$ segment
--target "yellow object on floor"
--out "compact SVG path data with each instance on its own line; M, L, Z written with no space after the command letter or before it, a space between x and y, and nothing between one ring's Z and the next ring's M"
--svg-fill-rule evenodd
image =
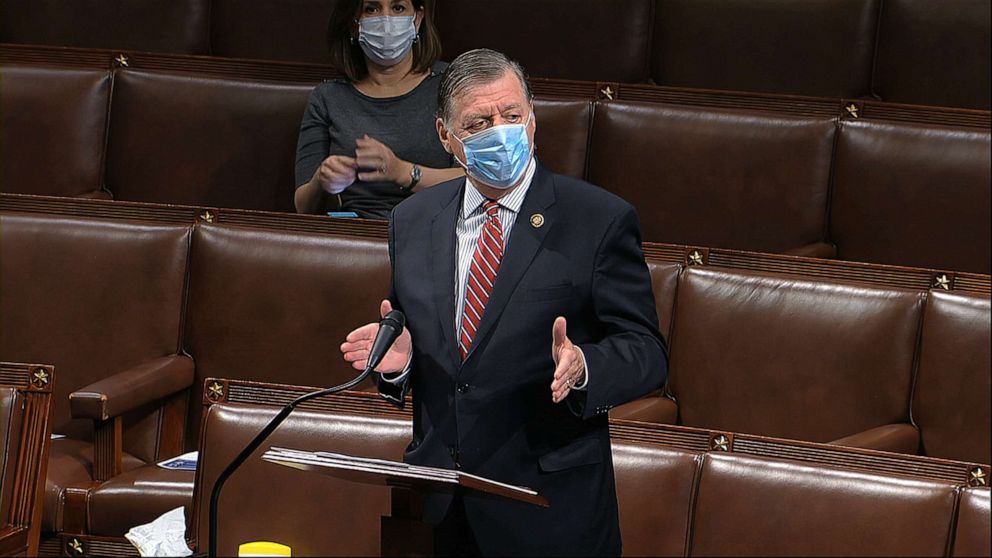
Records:
M238 557L266 557L273 556L288 557L292 556L291 548L285 545L273 542L265 541L255 541L246 543L239 545Z

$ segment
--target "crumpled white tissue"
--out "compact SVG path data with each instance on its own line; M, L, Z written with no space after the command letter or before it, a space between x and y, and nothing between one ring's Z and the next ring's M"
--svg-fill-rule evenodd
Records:
M136 548L141 556L190 556L192 552L187 545L185 538L186 524L184 508L179 507L164 514L150 523L134 527L124 535Z

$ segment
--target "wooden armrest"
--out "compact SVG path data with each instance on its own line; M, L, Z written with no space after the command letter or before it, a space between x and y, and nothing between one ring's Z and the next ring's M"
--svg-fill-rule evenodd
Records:
M105 421L124 414L154 401L160 400L192 386L194 374L193 361L187 356L173 355L150 361L96 382L69 394L70 408L73 418L86 418L98 421Z

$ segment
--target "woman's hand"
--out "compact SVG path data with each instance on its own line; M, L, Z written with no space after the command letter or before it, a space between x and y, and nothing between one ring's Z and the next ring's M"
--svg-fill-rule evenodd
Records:
M396 156L392 150L385 144L371 137L365 135L356 141L356 158L358 167L364 171L357 174L358 179L368 182L383 181L393 182L402 186L408 185L412 179L410 175L412 165Z
M342 192L356 180L356 176L358 165L355 158L339 155L331 155L324 160L316 172L315 177L322 189L331 194L338 194Z

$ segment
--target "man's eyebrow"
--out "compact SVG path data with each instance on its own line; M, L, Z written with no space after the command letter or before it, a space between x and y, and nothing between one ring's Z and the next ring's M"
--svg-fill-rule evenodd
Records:
M479 119L487 119L492 118L493 114L491 113L471 113L462 118L462 122L464 123L472 121Z

